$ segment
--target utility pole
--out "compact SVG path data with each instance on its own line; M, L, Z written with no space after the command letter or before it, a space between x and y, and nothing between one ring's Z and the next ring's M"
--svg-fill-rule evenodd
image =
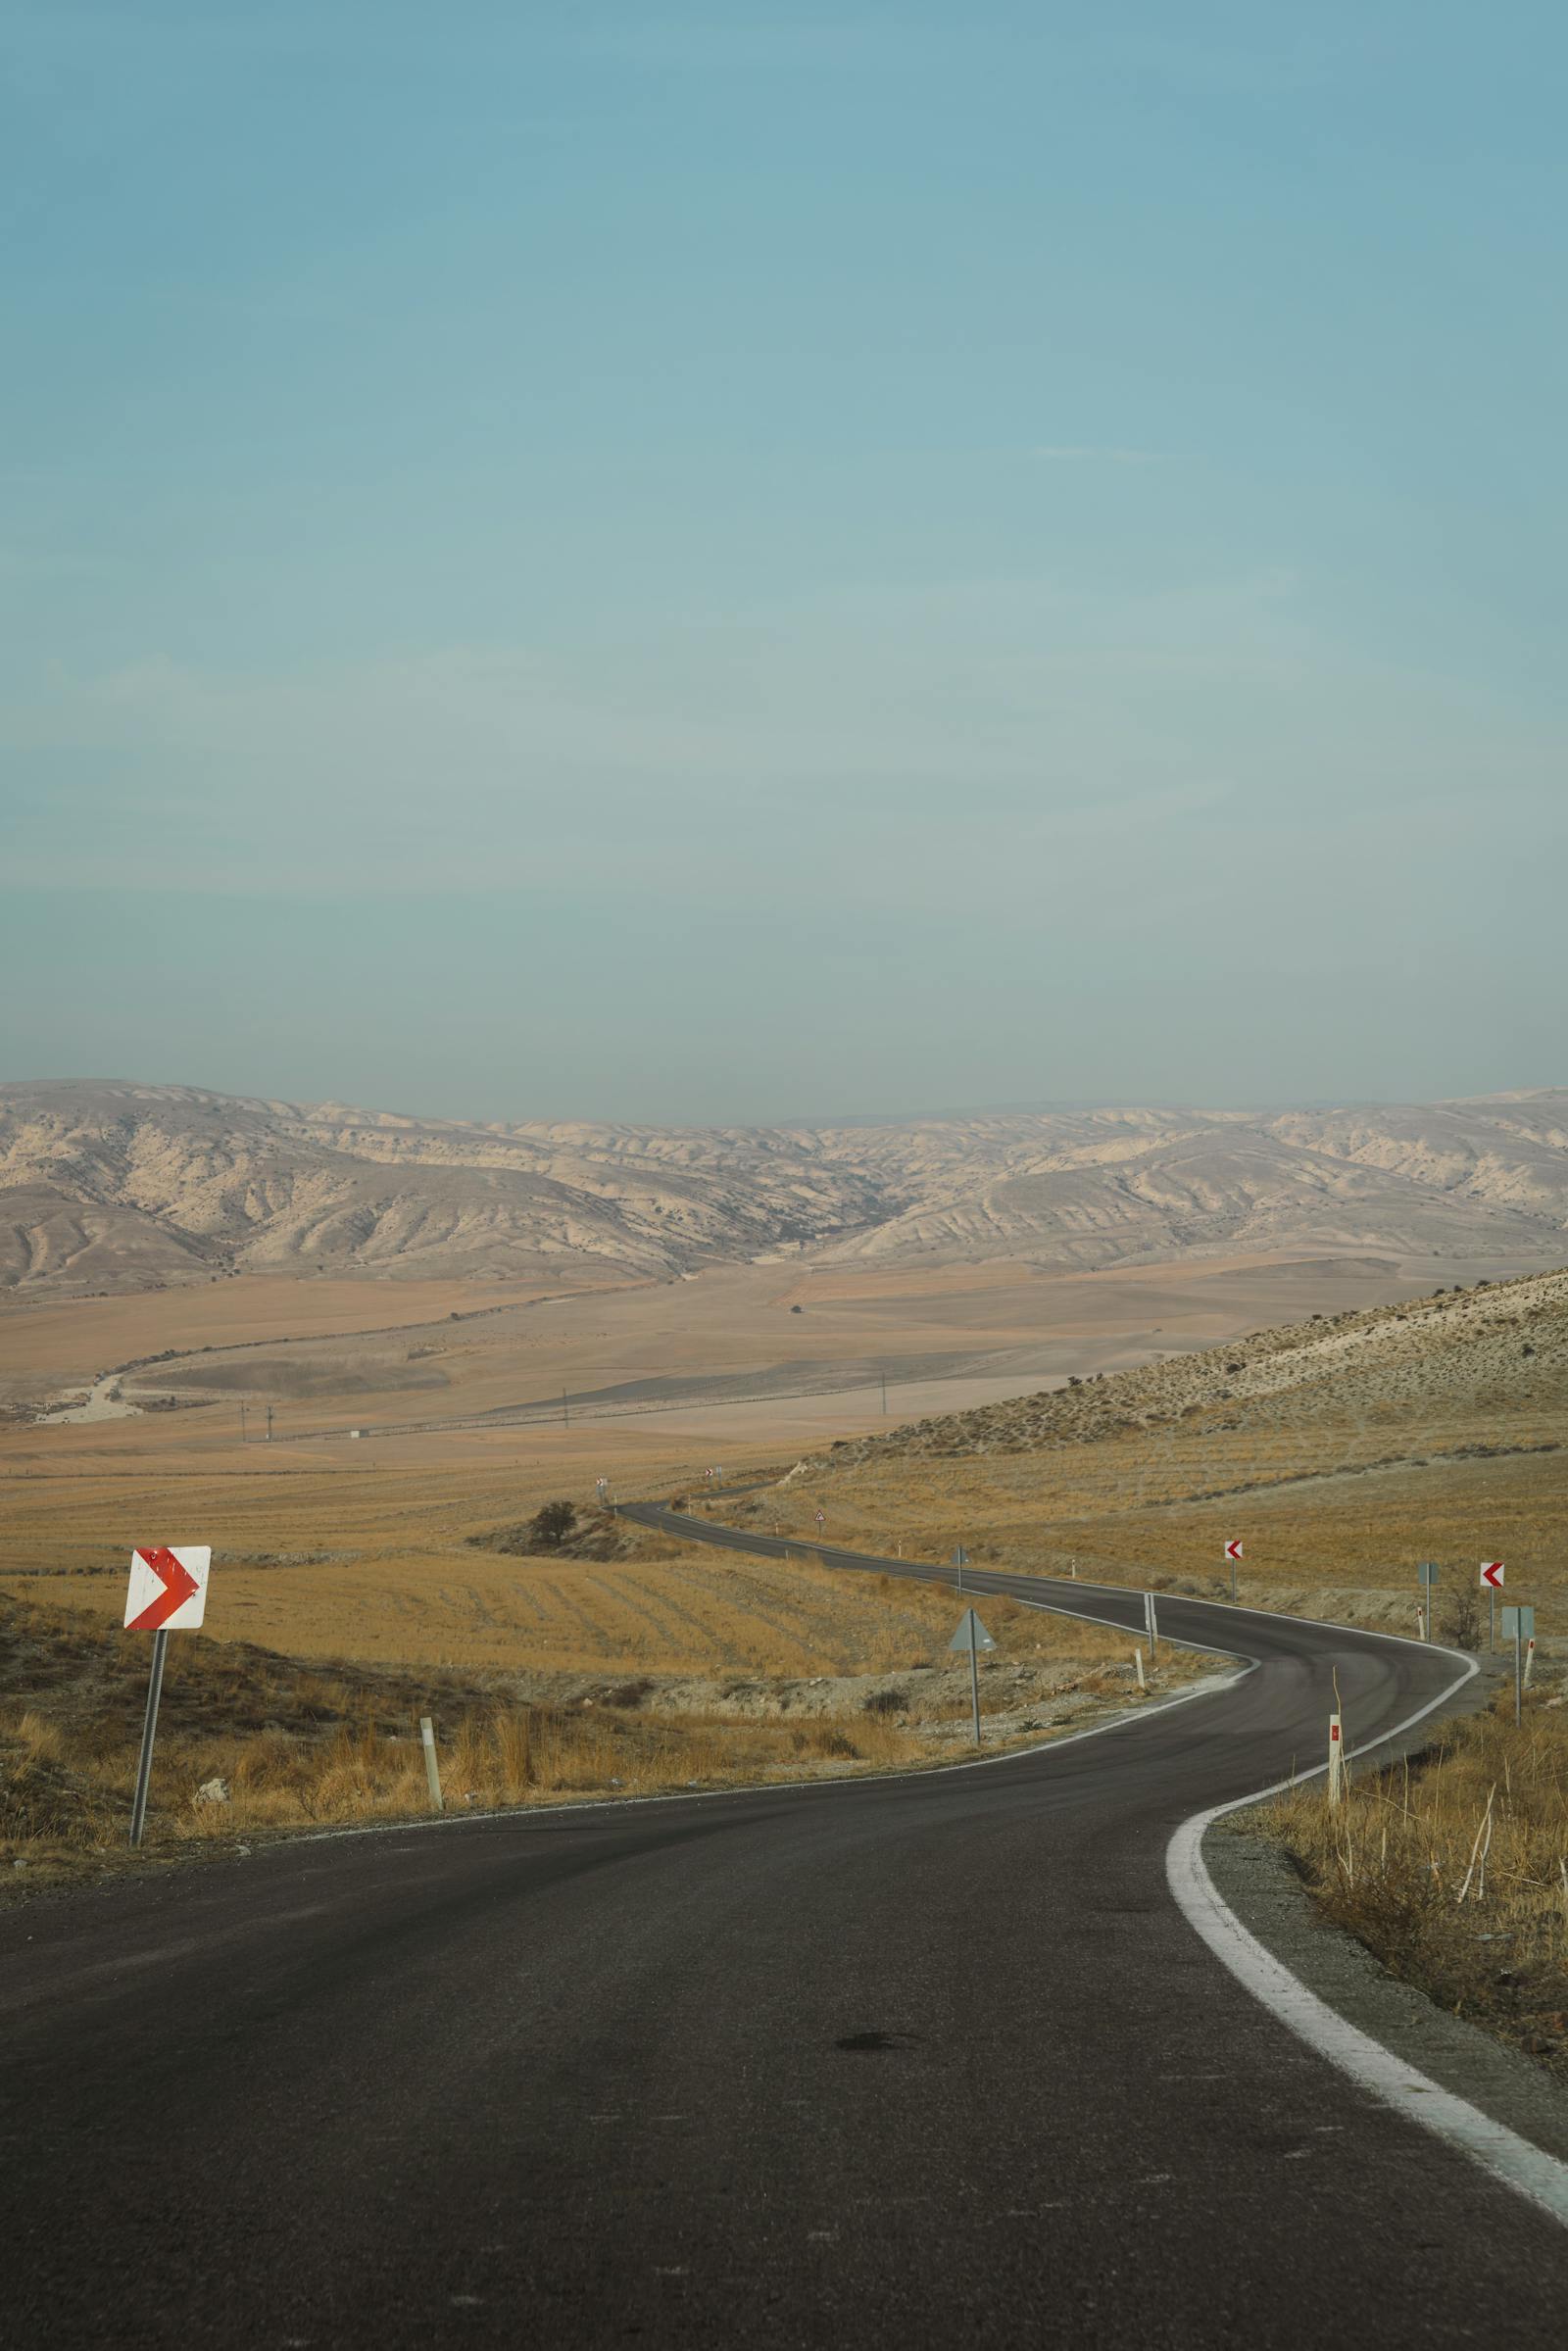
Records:
M273 1407L270 1402L266 1408L266 1442L270 1443L272 1436L272 1429Z
M242 1398L239 1403L240 1441L243 1445L246 1441L246 1405Z

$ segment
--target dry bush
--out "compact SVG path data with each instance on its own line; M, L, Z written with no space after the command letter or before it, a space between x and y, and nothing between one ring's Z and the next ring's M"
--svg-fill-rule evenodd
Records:
M1414 1766L1401 1766L1353 1782L1342 1806L1331 1811L1318 1784L1281 1799L1260 1816L1287 1847L1328 1915L1357 1936L1393 1973L1416 1984L1452 2013L1471 2016L1568 2076L1568 1711L1534 1698L1516 1729L1508 1690L1491 1711L1446 1725L1439 1744Z

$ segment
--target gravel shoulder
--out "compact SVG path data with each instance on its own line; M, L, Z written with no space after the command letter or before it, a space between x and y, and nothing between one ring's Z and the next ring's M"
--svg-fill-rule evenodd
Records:
M1203 1858L1220 1895L1258 1941L1321 2000L1423 2074L1556 2157L1568 2161L1568 2095L1529 2059L1477 2028L1439 2009L1422 1991L1391 1975L1357 1939L1324 1920L1283 1850L1273 1840L1249 1830L1220 1826L1203 1842Z

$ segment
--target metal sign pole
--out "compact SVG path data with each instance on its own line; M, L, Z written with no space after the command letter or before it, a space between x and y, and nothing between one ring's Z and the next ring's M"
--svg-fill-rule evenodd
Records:
M978 1679L978 1654L981 1648L991 1649L996 1644L972 1610L967 1608L949 1644L950 1652L967 1649L970 1658L972 1722L974 1742L978 1748L982 1743Z
M1489 1653L1494 1652L1495 1648L1495 1589L1489 1585Z
M978 1644L971 1639L970 1648L973 1730L974 1741L978 1748L982 1743L978 1688Z
M1515 1718L1516 1728L1520 1725L1522 1714L1522 1635L1519 1615L1516 1610L1514 1639L1515 1658Z
M149 1684L130 1828L130 1845L139 1848L143 1837L157 1722L169 1637L167 1629L158 1629L154 1636Z

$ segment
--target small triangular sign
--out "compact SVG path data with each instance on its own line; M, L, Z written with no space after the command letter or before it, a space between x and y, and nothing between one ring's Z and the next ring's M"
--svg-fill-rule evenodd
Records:
M951 1650L969 1652L993 1648L996 1644L974 1611L968 1608L964 1614L949 1645Z

